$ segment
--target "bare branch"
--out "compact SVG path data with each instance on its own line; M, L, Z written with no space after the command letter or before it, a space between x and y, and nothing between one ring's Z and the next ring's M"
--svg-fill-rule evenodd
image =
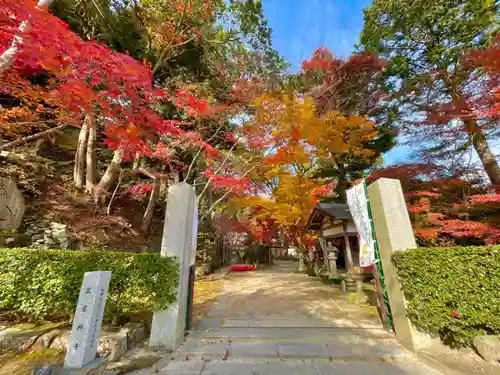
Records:
M110 215L111 211L111 206L114 199L121 183L123 179L124 170L122 169L121 168L119 178L116 186L109 201L107 209L107 215Z
M219 168L216 170L214 174L217 174L224 166L229 159L230 158L230 154L236 146L237 144L237 142L236 141L228 152L228 154L221 164ZM206 183L206 185L198 196L197 200L199 200L201 196L202 197L206 190L209 186L212 180L212 177L210 177Z
M193 159L189 167L185 177L184 180L184 182L186 182L190 174L195 162L201 153L205 148L208 143L215 138L215 137L222 128L225 125L223 124L217 128L215 132L200 148Z
M215 201L212 205L204 214L201 218L200 221L201 222L205 219L208 214L212 212L215 207L226 197L233 191L234 187L232 187L226 192L220 198ZM241 177L245 177L261 164L268 155L273 151L275 147L269 149L268 153L267 153L256 163L241 176Z
M71 125L72 124L65 123L53 128L52 128L42 132L13 141L0 146L0 150L5 150L5 149L20 145L46 136L51 134L54 133L58 132Z

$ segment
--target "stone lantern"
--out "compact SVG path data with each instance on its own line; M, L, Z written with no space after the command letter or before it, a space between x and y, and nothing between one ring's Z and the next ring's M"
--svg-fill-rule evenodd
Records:
M337 266L336 262L339 254L339 249L330 241L327 242L324 238L319 238L319 241L325 253L327 261L327 265L328 275L329 279L337 279L338 277Z

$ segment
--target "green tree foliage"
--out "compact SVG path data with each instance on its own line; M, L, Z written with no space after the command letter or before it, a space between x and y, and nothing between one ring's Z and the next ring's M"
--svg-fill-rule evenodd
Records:
M481 85L480 71L464 62L470 50L484 48L498 31L498 2L494 0L418 0L410 2L399 0L376 0L365 11L365 23L361 38L360 50L378 53L384 59L388 61L383 87L391 96L384 101L385 105L392 108L397 115L398 123L402 130L409 130L424 152L421 156L430 159L458 159L472 146L478 154L486 173L493 184L500 184L500 169L486 138L486 134L491 138L498 135L497 121L476 112L474 106L478 85Z
M138 15L139 8L128 1L121 2L106 0L79 0L75 1L67 0L59 0L52 3L51 10L56 16L67 22L70 28L86 40L95 40L105 44L117 51L126 53L139 60L143 58L147 41L146 36L142 29Z

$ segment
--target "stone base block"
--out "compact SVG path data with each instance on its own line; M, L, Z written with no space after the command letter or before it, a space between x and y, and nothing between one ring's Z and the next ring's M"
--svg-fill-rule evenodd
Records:
M128 338L126 333L122 332L117 332L119 333L105 334L102 335L99 341L98 351L101 355L106 354L107 361L115 361L119 359L127 350L128 346Z
M137 343L143 342L147 336L147 332L146 327L144 323L136 322L129 322L122 327L121 332L125 333L127 336L128 345L130 346Z

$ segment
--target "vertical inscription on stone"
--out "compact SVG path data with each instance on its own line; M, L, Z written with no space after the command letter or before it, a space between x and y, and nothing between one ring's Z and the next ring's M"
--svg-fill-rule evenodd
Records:
M104 314L105 302L111 275L110 271L85 272L80 292L67 351L65 362L65 367L72 368L81 368L93 360L96 355L103 316Z

